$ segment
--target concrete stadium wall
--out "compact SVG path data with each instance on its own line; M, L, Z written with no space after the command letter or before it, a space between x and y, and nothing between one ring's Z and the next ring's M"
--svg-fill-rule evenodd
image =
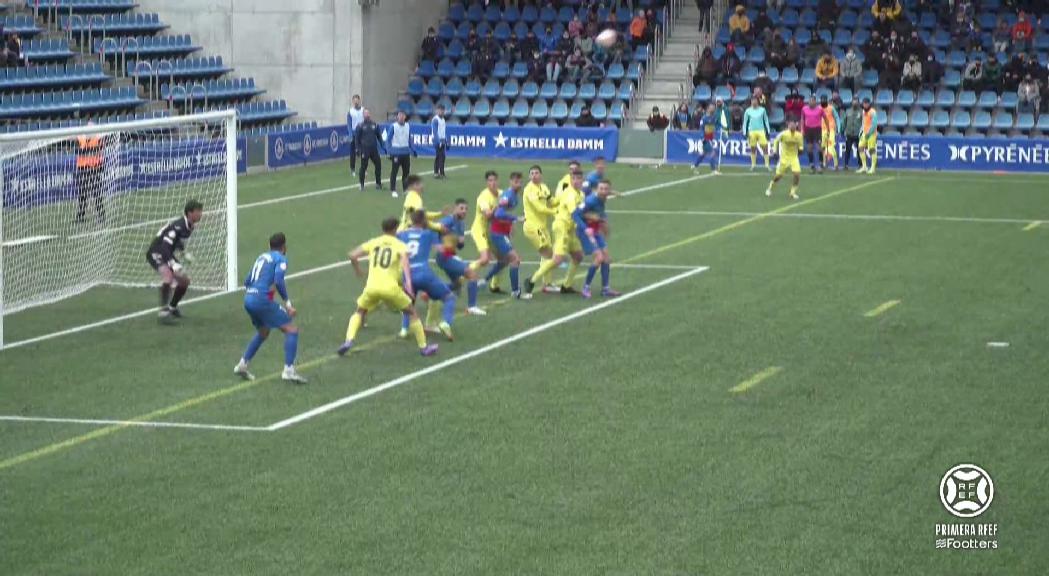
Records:
M254 77L260 87L267 90L266 99L285 99L299 114L296 121L315 121L326 124L344 121L351 95L359 92L380 119L395 108L397 92L403 89L414 66L420 43L427 27L437 23L447 10L447 3L442 0L382 0L378 7L362 8L356 0L139 0L141 12L157 12L173 33L189 33L206 55L220 55L239 77Z

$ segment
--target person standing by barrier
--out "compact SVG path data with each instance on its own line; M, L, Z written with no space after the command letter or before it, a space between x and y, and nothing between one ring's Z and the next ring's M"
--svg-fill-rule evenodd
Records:
M374 163L376 188L382 191L381 178L381 162L380 149L385 154L385 148L379 127L371 119L370 110L364 109L362 113L362 121L356 128L353 135L353 152L361 156L361 168L358 174L361 190L365 185L365 179L369 161Z
M89 196L93 196L97 221L102 222L105 218L103 199L103 179L104 161L103 138L100 134L87 134L76 137L76 161L75 184L78 196L78 205L75 220L78 224L84 221Z
M355 93L352 98L352 106L347 117L348 133L350 137L350 166L351 174L355 174L356 170L357 152L353 136L354 136L356 129L363 121L363 109L361 103L361 97Z
M442 179L446 178L445 171L445 165L448 143L446 126L446 122L444 116L445 110L443 105L437 104L434 116L431 121L431 128L433 145L435 149L435 155L433 173L435 178Z
M805 147L808 154L811 173L816 173L817 167L821 173L823 169L822 148L823 116L823 110L819 106L816 98L813 94L809 99L808 103L802 110L802 121Z
M843 152L842 163L843 169L848 169L855 149L858 157L858 149L860 136L862 129L863 115L859 99L853 99L851 106L845 115L843 127L843 131L846 139L846 145Z
M398 197L397 184L397 175L400 168L402 188L407 190L407 182L411 166L410 158L417 155L411 144L411 134L406 115L403 111L398 111L396 122L390 125L388 152L390 156L392 165L390 179L391 196Z

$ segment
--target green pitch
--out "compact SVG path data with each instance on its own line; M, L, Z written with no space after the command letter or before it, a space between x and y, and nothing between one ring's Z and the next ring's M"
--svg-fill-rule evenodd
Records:
M375 312L348 358L334 358L362 284L342 262L349 249L376 234L381 217L400 214L400 202L374 190L355 190L344 164L244 177L240 186L240 266L243 273L275 230L288 234L292 297L299 310L300 364L309 386L280 383L281 337L275 333L252 364L260 380L242 384L230 373L252 331L236 294L187 304L181 325L164 328L148 315L0 352L0 491L0 575L269 574L1049 574L1046 543L1049 339L1044 324L1048 224L1047 180L1038 177L944 174L802 175L801 202L788 202L786 182L765 198L766 173L694 178L686 169L609 167L616 190L637 192L610 203L613 285L626 295L615 301L538 294L530 303L481 294L489 317L460 317L436 359L419 358L414 345L397 339L398 317ZM996 482L993 504L974 522L998 524L998 550L937 550L935 524L958 522L939 502L940 477L955 464L982 465ZM149 308L156 299L153 290L95 289L78 298L8 317L5 340L13 342ZM522 170L528 166L460 160L445 182L426 178L428 207L477 196L485 169ZM11 416L112 421L116 424L16 421ZM251 203L340 187L344 189L252 207ZM549 184L561 178L563 164L545 163ZM538 259L522 237L516 244L528 262ZM131 425L129 419L181 427Z

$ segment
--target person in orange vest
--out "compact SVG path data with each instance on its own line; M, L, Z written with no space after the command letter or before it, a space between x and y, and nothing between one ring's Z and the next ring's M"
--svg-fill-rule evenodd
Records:
M75 185L78 196L78 206L76 216L76 222L83 222L85 216L89 195L94 197L96 216L99 222L103 221L105 217L103 202L103 175L104 161L103 138L100 134L79 135L76 140L76 164Z

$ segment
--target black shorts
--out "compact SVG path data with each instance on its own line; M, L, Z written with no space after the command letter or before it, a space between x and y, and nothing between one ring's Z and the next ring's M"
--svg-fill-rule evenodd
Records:
M805 142L811 144L821 144L822 140L822 128L805 128L803 132Z
M168 264L168 259L164 257L164 255L158 252L153 251L149 251L146 255L147 261L154 270L158 271L160 266Z

